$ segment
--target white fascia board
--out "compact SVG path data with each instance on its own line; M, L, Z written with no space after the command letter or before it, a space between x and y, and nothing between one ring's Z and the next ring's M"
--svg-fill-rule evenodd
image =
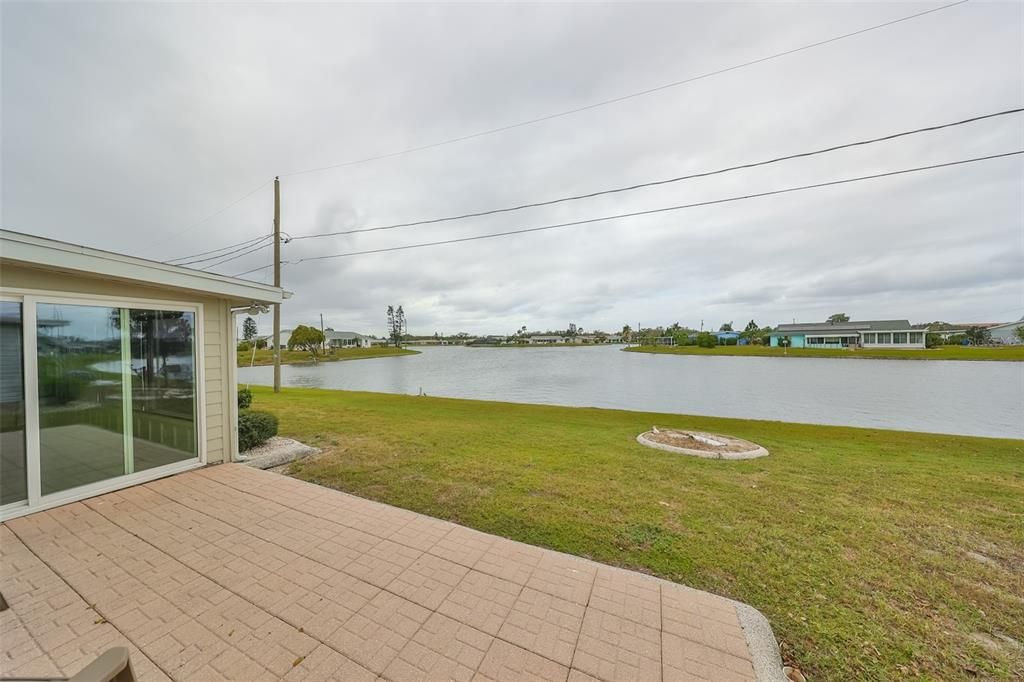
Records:
M290 294L277 287L111 252L0 229L0 260L15 262L31 266L142 283L209 294L246 304L253 302L272 304L290 298Z

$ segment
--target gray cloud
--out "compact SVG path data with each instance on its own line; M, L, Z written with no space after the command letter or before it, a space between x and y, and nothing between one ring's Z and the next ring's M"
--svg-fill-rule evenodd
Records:
M527 119L715 69L910 13L923 5L747 4L487 5L4 3L2 29L2 220L4 227L159 259L199 252L271 231L271 186L205 222L194 224L278 173L283 177L283 228L293 236L460 213L716 168L1024 104L1022 5L972 3L822 48L596 110L410 155L318 173L287 176L289 172L380 154ZM285 266L284 283L296 294L285 310L286 323L312 322L322 311L329 325L381 333L387 304L404 304L415 333L562 328L570 321L592 328L755 319L762 323L821 318L840 309L862 317L909 317L915 321L1013 318L1024 313L1024 166L1017 158L914 175L517 237ZM811 159L591 200L462 222L286 244L286 260L430 241L731 196L1023 148L1024 126L1014 117ZM267 248L217 269L230 275L270 262ZM249 275L268 281L269 269Z

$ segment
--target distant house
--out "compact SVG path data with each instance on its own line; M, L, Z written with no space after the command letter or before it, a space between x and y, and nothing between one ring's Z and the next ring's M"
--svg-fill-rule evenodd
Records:
M732 331L720 331L713 333L719 345L735 345L739 343L740 336L738 332Z
M558 344L562 344L567 342L566 337L558 335L533 335L528 338L529 344L539 344L543 345Z
M994 325L987 328L991 336L992 343L1015 345L1023 343L1020 338L1016 336L1016 330L1024 326L1024 318L1014 322L1005 323Z
M871 321L852 321L840 323L800 323L779 325L770 335L770 345L777 348L780 344L780 340L788 338L790 348L848 348L853 347L876 348L903 348L924 349L926 329L916 329L906 320L873 320Z
M336 331L330 328L326 328L324 333L325 337L325 344L328 349L367 348L371 347L372 343L372 337L349 331Z
M282 348L287 349L289 339L293 329L282 329L280 332L280 340ZM266 337L267 347L271 349L274 348L274 342L273 335L269 335Z
M466 342L466 345L475 346L496 346L505 344L506 337L502 336L488 335L475 338Z

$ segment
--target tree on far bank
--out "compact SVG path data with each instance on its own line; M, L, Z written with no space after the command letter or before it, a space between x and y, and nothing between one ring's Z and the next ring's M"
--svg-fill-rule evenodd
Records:
M631 341L632 333L632 328L627 324L622 327L621 336L624 342L628 343Z
M837 314L830 315L826 321L831 324L844 323L849 322L850 319L848 315L844 313L835 313Z
M740 334L741 338L746 339L750 343L755 343L755 341L759 341L763 335L760 329L754 320L752 319Z
M401 305L396 309L390 304L387 309L387 314L388 336L392 341L396 348L400 348L402 343L403 337L407 331L406 321L404 311Z
M714 348L717 344L717 339L711 332L700 332L696 338L696 344L702 348Z
M323 333L318 328L304 325L299 325L292 331L287 344L288 350L302 350L308 352L316 359L322 350L325 337Z
M733 332L733 325L732 321L725 323L720 326L719 332Z
M983 345L991 341L991 333L989 329L978 326L971 326L965 332L965 336L972 345Z
M251 316L247 316L243 323L242 331L244 340L249 341L256 337L258 333L258 330L256 322Z
M1014 329L1014 335L1019 341L1024 342L1024 323Z

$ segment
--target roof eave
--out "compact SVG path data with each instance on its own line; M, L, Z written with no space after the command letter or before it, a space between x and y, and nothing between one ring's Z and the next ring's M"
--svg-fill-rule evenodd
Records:
M280 303L292 295L281 288L150 260L0 229L0 260L58 271L69 271L89 276L97 276L213 295L243 304L254 302L266 304Z

